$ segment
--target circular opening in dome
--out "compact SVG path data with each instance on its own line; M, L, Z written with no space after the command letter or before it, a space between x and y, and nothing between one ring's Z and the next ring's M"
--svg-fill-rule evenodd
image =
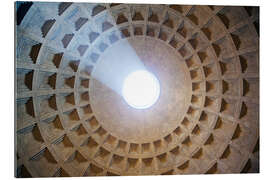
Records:
M159 97L160 91L160 85L158 79L151 73L147 71L143 70L139 70L129 74L125 79L123 84L122 93L123 96L126 102L132 107L138 109L144 109L149 107L156 103Z

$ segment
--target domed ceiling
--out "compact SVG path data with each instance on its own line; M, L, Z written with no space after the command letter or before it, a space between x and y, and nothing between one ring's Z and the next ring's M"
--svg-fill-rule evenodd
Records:
M259 173L259 7L253 7L176 5L65 3L26 2L16 4L17 19L16 24L16 106L15 135L16 177L90 176L133 175L214 174L233 173ZM126 72L137 66L143 66L157 77L160 83L160 97L154 105L146 109L136 109L128 105L118 90ZM138 62L129 61L130 51L138 57Z

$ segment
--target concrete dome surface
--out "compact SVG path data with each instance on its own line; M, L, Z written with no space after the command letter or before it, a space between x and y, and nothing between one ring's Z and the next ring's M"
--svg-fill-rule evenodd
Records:
M138 175L210 174L247 173L259 173L259 8L243 6L158 5L146 4L118 4L51 2L16 2L16 43L16 112L15 129L16 177L56 177ZM154 95L155 90L148 89L150 93L144 98L147 108L138 108L128 105L129 99L123 97L122 90L124 81L130 72L149 71L155 80L143 85L143 80L134 82L130 92L144 93L143 88L158 80L158 96ZM149 106L146 101L151 98L156 101Z

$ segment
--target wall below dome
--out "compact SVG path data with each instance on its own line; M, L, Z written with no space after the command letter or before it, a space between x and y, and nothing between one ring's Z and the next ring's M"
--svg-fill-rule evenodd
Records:
M58 2L39 2L29 3L16 2L17 18L16 23L16 87L15 152L16 158L15 177L43 177L143 175L204 174L259 173L259 7L176 5L70 3ZM153 107L143 110L135 110L128 106L113 87L113 80L123 72L123 65L132 68L136 65L125 65L124 53L120 46L124 43L128 44L144 66L156 75L161 83L161 97ZM104 74L103 80L96 78L95 74ZM114 68L115 75L107 73ZM112 86L107 86L111 82Z

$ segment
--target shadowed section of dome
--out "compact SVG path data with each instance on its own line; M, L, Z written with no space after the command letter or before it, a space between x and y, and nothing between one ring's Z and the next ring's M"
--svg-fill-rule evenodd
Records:
M32 6L33 2L17 2L16 5L16 10L17 14L16 12L17 25L20 25L22 20L23 20L23 19L27 12L30 8Z

